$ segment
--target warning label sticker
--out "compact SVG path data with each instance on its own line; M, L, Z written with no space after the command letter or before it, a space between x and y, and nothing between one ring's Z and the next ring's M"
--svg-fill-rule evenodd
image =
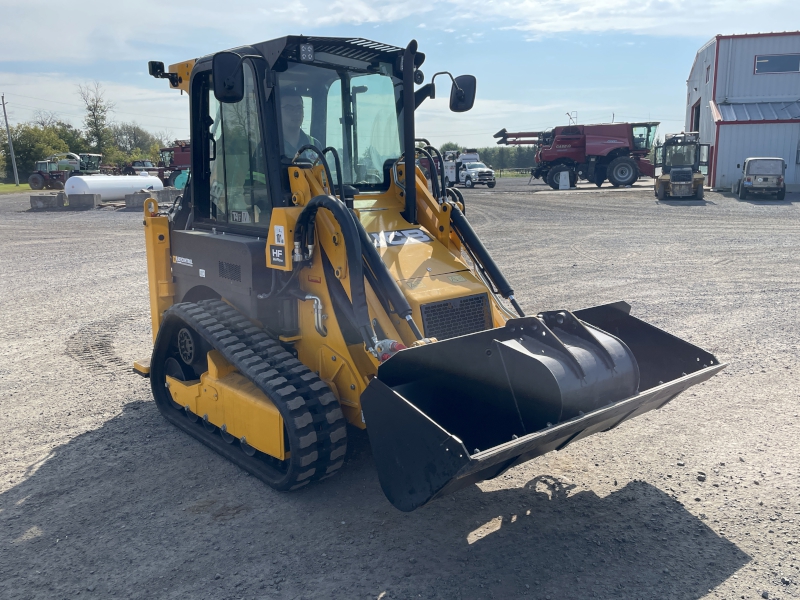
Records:
M274 230L275 244L280 245L285 245L285 241L284 226L280 225L275 225Z

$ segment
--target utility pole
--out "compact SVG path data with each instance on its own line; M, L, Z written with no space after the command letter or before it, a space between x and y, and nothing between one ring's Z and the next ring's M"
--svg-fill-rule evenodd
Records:
M4 100L4 95L0 95L0 103L2 103L4 116L8 139L8 143L9 145L15 182L16 186L19 187L19 181L15 158L12 139L11 138L10 130L7 117L5 101Z

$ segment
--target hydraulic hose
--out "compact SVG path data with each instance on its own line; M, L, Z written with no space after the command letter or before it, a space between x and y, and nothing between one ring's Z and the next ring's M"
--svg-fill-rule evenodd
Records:
M345 195L340 158L337 150L334 147L330 146L323 149L322 153L323 155L329 152L333 153L335 167L337 172L337 176L340 198L341 201L346 204L346 200ZM331 179L331 187L333 183Z
M304 246L304 239L310 230L319 209L324 208L329 211L340 227L344 239L350 283L351 300L355 322L365 343L368 348L374 348L375 338L368 311L365 289L362 256L361 237L355 225L353 217L343 203L333 197L320 195L313 198L307 203L297 220L294 236L294 244L296 250Z
M333 192L333 180L329 166L325 159L323 151L322 151L314 145L310 144L306 144L299 148L292 160L293 163L299 158L301 154L307 150L310 150L318 156L325 171L330 191ZM334 157L338 159L338 154Z
M446 200L446 193L447 187L445 182L444 161L443 157L439 150L426 141L426 145L425 149L435 153L440 162L441 168L441 172L438 173L440 181L441 186L440 187L441 197L442 195L441 201Z
M417 148L416 151L421 154L428 159L429 163L431 166L432 176L431 178L433 190L434 195L437 201L441 201L441 190L439 186L438 175L438 170L434 162L431 154L425 149L421 148Z
M452 199L455 202L460 202L463 207L463 213L466 214L466 204L463 195L459 189L455 188L446 188L446 192L448 197Z
M456 205L451 205L451 221L454 230L473 256L477 259L491 281L502 297L508 299L521 317L525 316L514 296L514 291L468 221Z

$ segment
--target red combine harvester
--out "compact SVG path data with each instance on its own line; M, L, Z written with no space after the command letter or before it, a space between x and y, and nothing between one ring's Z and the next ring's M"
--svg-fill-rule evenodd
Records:
M159 174L166 186L184 188L186 176L180 177L189 171L191 163L191 157L190 144L189 140L175 140L173 147L160 148L160 160L158 165L161 170Z
M571 186L581 179L595 183L599 188L606 179L615 187L631 185L642 175L654 177L654 167L647 157L651 151L659 122L640 123L621 123L561 126L539 132L508 132L505 128L494 135L500 145L538 145L532 177L541 178L554 189L558 189L560 173L564 171L569 172Z
M162 180L163 186L184 189L191 163L191 152L188 140L176 140L173 146L160 148L158 165L149 160L134 160L122 169L122 175L136 175L143 171Z

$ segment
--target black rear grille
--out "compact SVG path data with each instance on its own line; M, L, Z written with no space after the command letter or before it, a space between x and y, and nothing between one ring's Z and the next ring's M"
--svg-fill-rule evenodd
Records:
M241 269L240 265L235 264L222 261L219 261L219 277L233 281L241 282Z
M670 172L670 180L677 183L680 182L692 182L692 169L676 169L672 168Z
M434 337L440 340L451 338L489 329L492 323L488 299L488 294L481 294L426 304L421 306L424 331L427 337Z

